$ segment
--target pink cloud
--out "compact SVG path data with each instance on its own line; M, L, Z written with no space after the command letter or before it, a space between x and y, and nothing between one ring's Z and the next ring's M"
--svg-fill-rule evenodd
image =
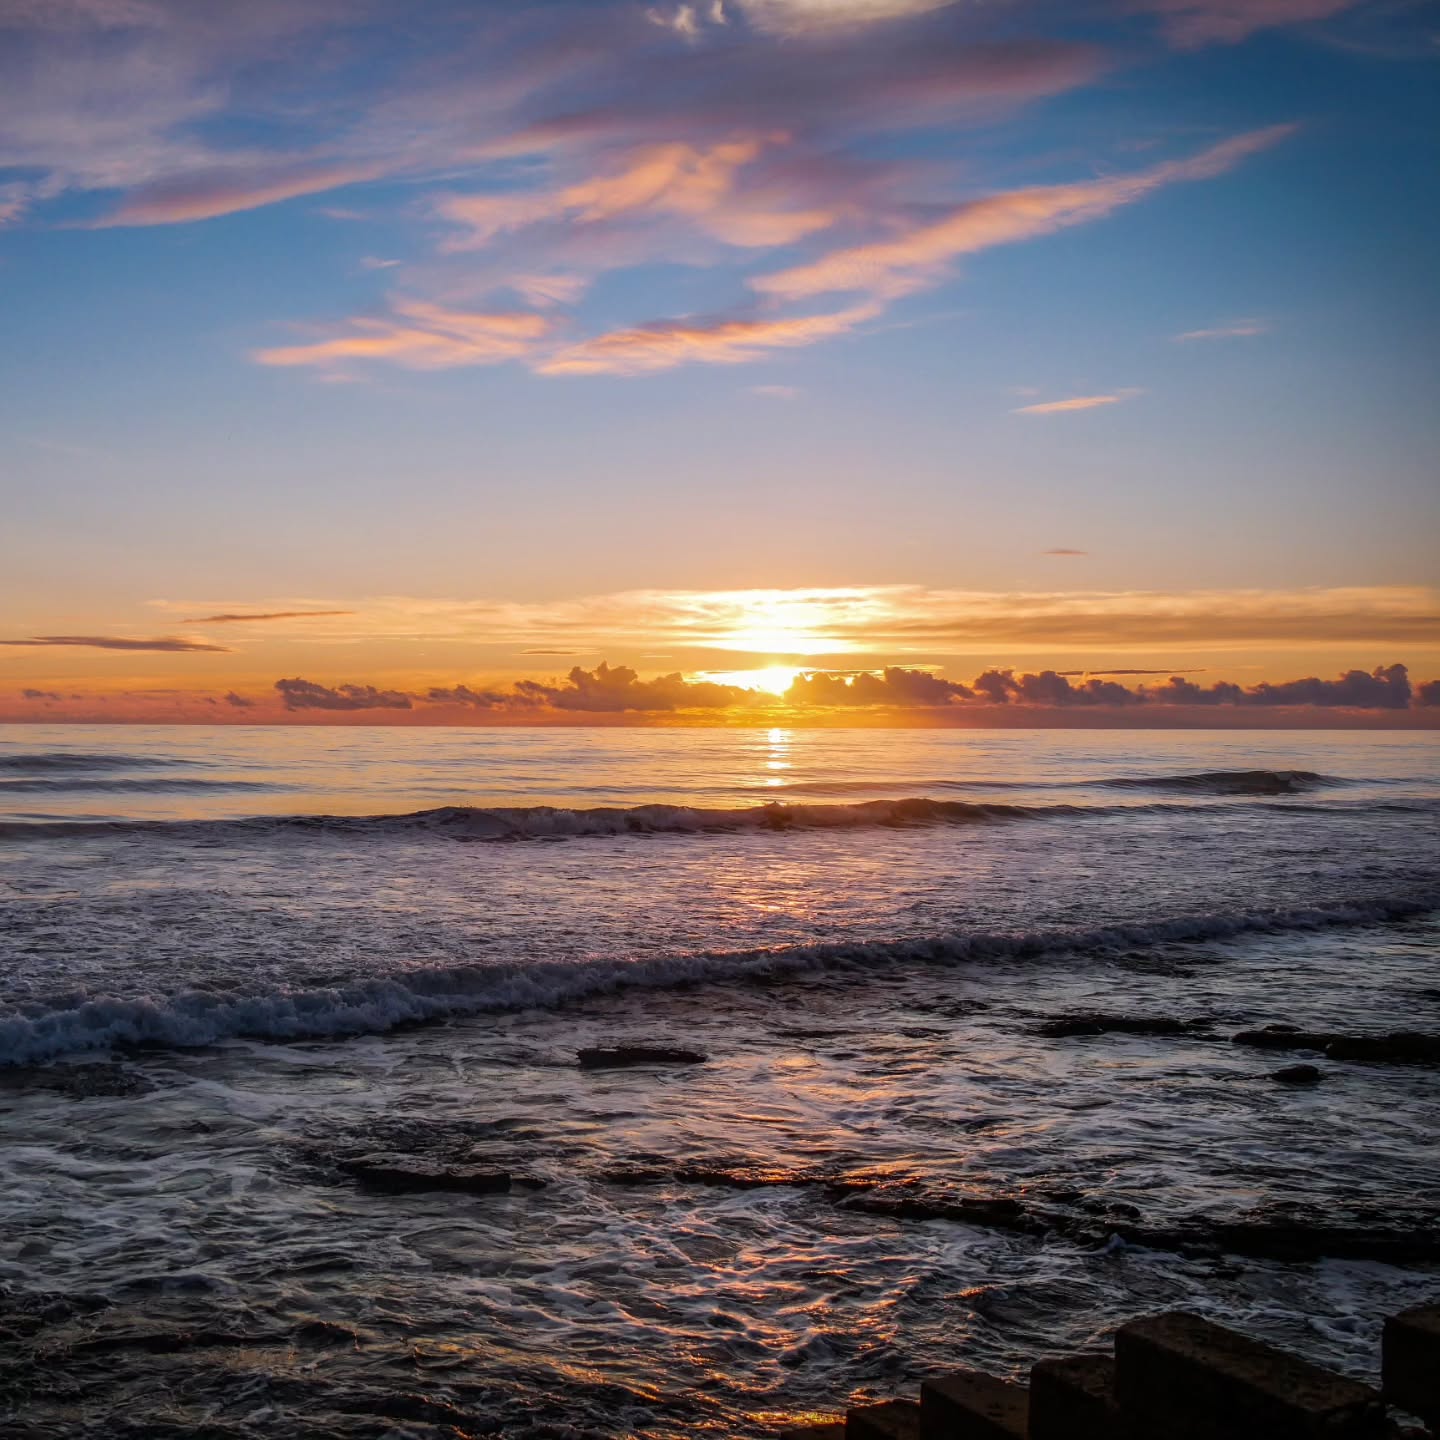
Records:
M349 332L312 343L263 349L253 355L260 364L281 367L304 366L332 367L356 360L387 360L409 369L430 370L497 363L529 356L551 327L546 317L530 312L463 312L416 300L397 302L392 316L351 320Z
M508 194L446 197L437 206L439 213L468 231L447 241L441 249L451 252L482 248L502 234L554 220L585 227L630 216L670 216L688 219L710 236L740 247L785 245L833 223L838 213L831 208L787 208L782 192L737 194L741 170L759 157L770 140L751 137L702 146L680 143L645 146L630 152L620 164L556 189Z
M1123 394L1101 394L1097 395L1070 397L1065 399L1028 405L1016 408L1011 412L1016 414L1045 415L1082 411L1112 405L1118 403L1127 396ZM1080 553L1051 551L1046 553Z
M1247 157L1293 134L1293 125L1278 125L1231 138L1187 159L1168 162L1138 173L1064 185L1034 187L987 196L958 206L941 220L913 228L896 238L835 251L812 262L752 280L753 289L789 301L833 292L866 292L891 299L934 284L946 275L949 264L960 256L1048 234L1105 216L1171 183L1217 177Z
M177 177L135 191L116 210L91 223L91 228L137 227L192 222L246 211L376 178L382 172L374 165L340 165L306 166L276 170L213 170L197 175Z
M878 305L864 304L828 314L768 319L725 317L709 320L657 321L647 325L605 333L558 351L535 367L542 375L634 375L667 369L690 362L733 364L759 359L771 350L804 346L844 334L880 313Z

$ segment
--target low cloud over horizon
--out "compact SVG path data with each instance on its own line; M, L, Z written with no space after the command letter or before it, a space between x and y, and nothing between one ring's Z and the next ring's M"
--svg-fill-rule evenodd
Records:
M665 714L688 710L715 711L781 704L803 710L842 707L889 707L902 710L968 706L1025 706L1048 709L1080 707L1187 706L1315 707L1391 711L1440 705L1440 680L1412 687L1407 666L1399 663L1345 672L1333 680L1312 676L1278 683L1262 681L1248 686L1222 680L1203 686L1174 673L1161 685L1142 684L1134 689L1094 673L1076 685L1069 675L1050 670L1017 674L1013 669L990 669L966 685L923 670L891 666L878 671L838 672L819 670L799 674L781 696L739 685L685 677L678 671L645 681L630 667L602 662L592 670L574 666L562 681L519 680L508 686L475 690L464 684L409 693L350 683L333 688L298 679L277 681L276 687L287 710L411 709L418 705L457 706L483 711L534 711L543 708L589 714L624 713ZM1114 674L1148 675L1166 672L1120 671Z

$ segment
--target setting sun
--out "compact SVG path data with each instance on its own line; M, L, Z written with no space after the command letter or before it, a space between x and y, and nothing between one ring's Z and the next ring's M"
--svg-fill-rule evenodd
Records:
M695 679L762 692L776 696L783 696L798 676L805 672L800 667L771 666L752 670L716 671L701 672Z

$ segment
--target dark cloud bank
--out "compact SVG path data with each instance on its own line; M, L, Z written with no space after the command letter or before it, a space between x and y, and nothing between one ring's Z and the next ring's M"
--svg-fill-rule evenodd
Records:
M1030 674L992 668L965 685L924 671L891 666L879 672L815 672L800 675L783 697L792 706L817 709L872 708L931 711L959 708L1024 707L1050 710L1179 707L1297 707L1381 711L1440 706L1440 680L1412 686L1405 665L1395 664L1369 671L1351 670L1332 680L1311 677L1280 683L1262 682L1248 687L1221 680L1205 686L1175 673L1164 682L1130 688L1116 680L1094 677L1077 682L1053 669ZM522 680L505 689L475 689L463 684L413 693L351 683L331 688L299 677L275 682L287 711L413 710L429 705L490 712L669 713L685 710L714 712L766 704L771 698L730 684L687 680L678 672L643 681L632 668L602 664L590 671L576 665L561 682Z

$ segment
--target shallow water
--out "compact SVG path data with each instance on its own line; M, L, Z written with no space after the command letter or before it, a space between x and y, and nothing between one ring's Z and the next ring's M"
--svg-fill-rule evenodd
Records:
M1371 1370L1380 1316L1440 1290L1435 1263L1251 1258L1211 1241L1225 1221L1433 1226L1435 1069L1325 1062L1321 1086L1294 1090L1267 1078L1289 1058L1231 1043L1235 1030L1277 1022L1343 1030L1440 1029L1440 755L1429 736L655 732L174 731L59 728L0 731L0 1047L11 1062L48 1063L0 1082L0 1340L10 1364L8 1425L23 1436L491 1433L761 1433L789 1415L901 1390L950 1363L1018 1370L1038 1355L1086 1346L1129 1315L1177 1305L1203 1309L1359 1374ZM336 1162L369 1151L471 1160L541 1183L499 1195L383 1194L355 1185ZM1026 1228L865 1212L835 1182L892 1195L1009 1197L1037 1220ZM1185 1035L1046 1038L1034 1030L1046 1017L1094 1009L1203 1022ZM575 1052L596 1043L682 1044L711 1056L700 1066L583 1071ZM726 819L770 790L791 807L927 799L987 810ZM556 807L539 838L467 844L541 805ZM4 791L18 776L65 778L64 789ZM683 825L643 818L655 803L685 808ZM114 788L184 775L209 787ZM294 817L389 817L357 825Z

